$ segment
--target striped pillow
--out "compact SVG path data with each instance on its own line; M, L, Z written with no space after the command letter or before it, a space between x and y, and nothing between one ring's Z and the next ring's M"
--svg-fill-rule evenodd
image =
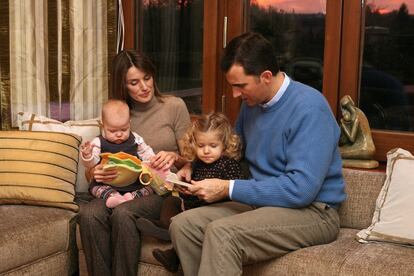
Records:
M77 177L78 154L78 147L81 141L80 137L76 135L56 132L8 131L0 131L0 204L24 204L57 207L78 211L78 207L74 201L76 177Z

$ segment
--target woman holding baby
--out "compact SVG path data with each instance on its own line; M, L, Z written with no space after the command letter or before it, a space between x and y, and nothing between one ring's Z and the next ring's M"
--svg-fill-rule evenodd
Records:
M173 96L161 95L155 81L156 72L153 63L145 56L133 50L123 50L113 59L112 74L112 98L125 100L130 109L131 122L130 126L132 131L138 133L153 150L155 155L151 160L151 167L162 170L179 168L186 162L180 156L180 140L190 125L190 116L183 100ZM159 219L163 198L155 193L125 202L115 208L108 208L105 204L105 200L97 197L87 204L81 205L79 219L81 238L88 268L89 275L137 275L138 263L140 253L141 239L136 223L138 218L143 217L154 219ZM116 170L103 170L102 165L97 165L88 173L95 182L109 182L116 178L117 174Z

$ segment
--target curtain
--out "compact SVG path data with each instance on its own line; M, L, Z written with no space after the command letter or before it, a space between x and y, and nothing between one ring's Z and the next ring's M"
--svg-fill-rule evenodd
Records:
M99 116L101 105L108 97L108 91L109 73L108 66L116 50L116 2L108 0L7 0L0 0L1 11L0 32L0 72L1 114L2 128L5 129L16 126L17 112L26 111L54 118L62 121L86 119ZM5 56L10 57L7 62Z

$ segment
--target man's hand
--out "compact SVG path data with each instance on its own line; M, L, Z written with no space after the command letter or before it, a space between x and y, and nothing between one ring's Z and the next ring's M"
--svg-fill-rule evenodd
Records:
M205 201L209 203L215 202L227 198L229 195L229 180L224 180L213 178L215 179L207 179L200 181L191 181L192 184L188 189L192 194Z

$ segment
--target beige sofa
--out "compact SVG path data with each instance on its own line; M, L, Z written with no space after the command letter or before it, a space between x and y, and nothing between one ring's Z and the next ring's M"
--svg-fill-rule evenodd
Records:
M72 275L78 271L77 253L75 239L76 213L60 208L23 205L0 205L0 276L29 275Z
M78 260L75 235L76 231L76 219L78 206L73 202L75 191L75 183L77 175L77 169L78 148L81 138L68 134L42 132L0 131L0 275L59 275L59 276L76 274L78 270Z
M339 210L341 221L341 228L337 240L329 244L301 249L279 258L244 267L243 275L353 275L357 276L366 275L414 275L414 248L405 247L386 243L378 243L360 244L355 237L356 233L361 229L368 227L371 223L377 197L385 180L385 172L344 169L344 175L348 197ZM138 275L173 275L160 266L152 256L151 252L154 247L168 247L169 245L148 237L144 237ZM87 270L81 243L78 235L79 267L80 275L87 275Z

